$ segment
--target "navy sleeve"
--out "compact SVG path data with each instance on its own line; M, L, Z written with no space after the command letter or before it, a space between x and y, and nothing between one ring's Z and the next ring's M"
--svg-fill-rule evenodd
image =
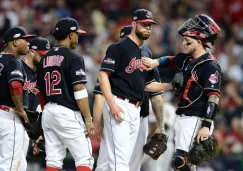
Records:
M109 47L106 52L106 55L102 63L101 68L100 70L103 71L110 71L114 72L116 69L116 65L118 62L119 58L119 54L120 54L118 45L114 44L110 46Z
M69 76L72 84L83 83L87 83L87 81L85 71L85 66L83 58L80 56L78 56L73 59L72 60L70 65L70 69Z
M9 64L6 69L7 76L7 80L9 84L12 81L17 81L17 80L22 82L23 84L24 82L24 73L25 75L24 71L23 66L21 62L22 61L15 60L10 63Z
M151 71L148 71L144 74L146 75L145 78L145 85L147 85L155 81L154 76L154 70L149 70Z
M215 61L214 61L209 64L211 65L207 65L207 69L205 66L204 73L203 87L204 89L205 90L213 92L220 92L221 86L221 71L220 67L216 64L215 65Z
M97 79L96 85L93 91L94 94L101 94L102 96L102 93L99 82Z
M174 62L175 57L173 56L164 56L160 57L157 59L159 63L159 67L166 68L174 68L175 66L175 60Z
M145 75L145 85L150 84L150 83L155 81L154 76L154 70L149 70L151 71L144 71L142 72L146 72ZM144 45L141 50L141 56L144 57L148 57L152 59L153 58L151 50L145 45Z
M154 68L154 77L155 81L160 83L161 82L158 68ZM163 93L163 91L159 91L161 92L150 92L149 96L150 94L150 98L151 97L158 95L164 94Z

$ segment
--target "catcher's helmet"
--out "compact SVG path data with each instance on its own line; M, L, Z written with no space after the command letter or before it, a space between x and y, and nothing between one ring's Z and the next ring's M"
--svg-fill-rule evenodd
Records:
M213 46L215 40L217 39L219 31L221 30L220 28L214 20L210 17L204 14L200 14L198 15L197 15L192 19L187 20L185 23L178 28L178 32L183 36L186 36L191 37L196 39L200 39L207 47L209 47L206 43L210 42Z

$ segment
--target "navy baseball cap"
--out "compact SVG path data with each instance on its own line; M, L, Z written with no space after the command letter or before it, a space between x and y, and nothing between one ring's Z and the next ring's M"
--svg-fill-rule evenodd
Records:
M5 44L14 40L21 39L27 39L27 40L32 38L36 36L37 35L31 35L27 34L26 30L22 27L18 26L14 27L13 27L7 30L4 35L3 40L3 41Z
M120 34L120 38L123 38L127 36L131 33L132 27L133 26L128 25L130 26L126 26L121 29Z
M29 48L34 50L41 54L41 55L45 55L50 49L50 44L48 40L44 38L40 37L35 37L37 38L33 38L30 42L30 44Z
M155 20L154 22L153 20L153 16L151 12L145 9L140 9L136 10L133 14L132 21L141 22L145 22L143 23L148 22L154 24L156 24Z
M63 18L58 21L55 27L55 31L54 29L53 34L58 35L67 35L72 32L76 32L80 34L86 33L86 31L79 29L79 26L76 20L72 18L66 17L67 18Z

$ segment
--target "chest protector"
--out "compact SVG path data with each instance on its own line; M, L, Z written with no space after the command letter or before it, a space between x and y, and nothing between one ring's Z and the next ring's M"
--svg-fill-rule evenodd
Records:
M178 106L178 108L185 108L192 107L194 108L201 107L205 106L205 101L207 101L207 97L203 94L203 84L204 86L203 70L204 66L210 62L211 61L215 61L215 58L209 53L207 53L200 57L192 61L193 58L183 53L180 53L175 56L174 60L175 66L179 71L183 73L184 79L183 85L179 94L179 96L177 100Z

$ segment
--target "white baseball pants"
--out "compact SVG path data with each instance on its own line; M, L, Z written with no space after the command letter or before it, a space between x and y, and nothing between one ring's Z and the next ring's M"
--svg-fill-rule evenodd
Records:
M109 107L107 103L105 103L103 112L104 122L104 134L105 138L104 143L101 143L100 151L97 166L96 171L129 171L129 164L130 160L137 138L140 122L140 107L138 107L133 104L129 103L127 99L125 100L118 99L115 95L114 99L117 105L122 108L125 114L124 121L118 123L112 116L109 111ZM105 161L108 156L108 167L104 167L101 161Z
M179 149L188 152L192 146L195 136L196 138L197 133L201 127L201 125L202 121L200 117L192 116L187 116L183 115L181 116L177 116L174 127L175 133L175 149ZM213 123L210 129L210 136L212 133L214 128Z
M16 171L16 170L20 171L24 171L19 169L21 162L26 163L26 157L22 157L24 156L24 141L25 131L22 123L20 118L14 114L16 113L11 109L8 112L0 109L0 171Z
M42 126L44 133L45 138L46 158L46 165L52 167L61 169L63 165L63 160L66 156L66 149L67 147L71 154L74 159L76 167L80 166L84 166L88 167L92 169L94 161L92 155L92 148L91 144L90 139L86 137L85 133L86 127L80 112L72 110L61 105L54 103L49 103L45 105L42 116Z

